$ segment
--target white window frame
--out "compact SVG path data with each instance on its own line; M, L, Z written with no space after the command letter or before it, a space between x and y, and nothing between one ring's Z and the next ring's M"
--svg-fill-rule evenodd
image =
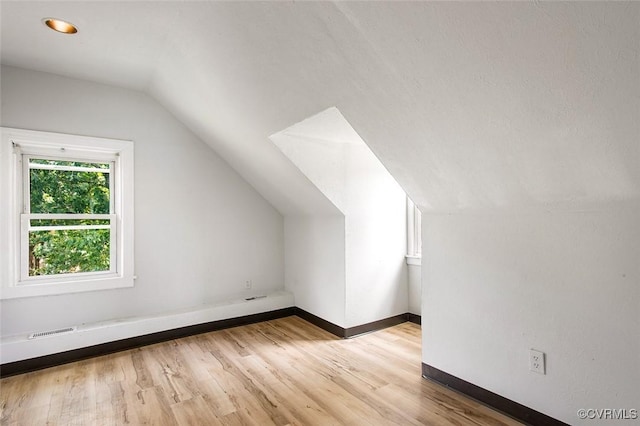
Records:
M407 198L407 263L410 264L420 265L420 260L422 256L421 219L421 213L419 209L408 196Z
M132 287L134 282L133 245L133 142L127 141L1 127L0 165L0 299L6 299ZM112 260L109 271L61 274L46 276L28 277L28 235L31 219L45 218L54 219L59 217L69 219L108 219L111 239ZM29 208L28 191L25 184L29 178L29 157L46 158L70 161L107 162L111 164L109 171L111 198L110 212L106 215L73 215L31 214Z
M20 241L20 283L28 284L36 281L61 282L78 279L77 277L92 277L100 275L100 278L117 275L117 214L115 214L115 194L114 187L115 179L114 175L117 158L115 155L109 155L104 158L81 159L68 156L65 151L57 156L27 154L20 144L14 144L14 151L19 156L17 160L22 171L22 178L21 182L22 190L21 234ZM106 271L97 271L66 274L29 276L29 233L33 231L64 230L90 230L92 229L110 229L110 269ZM45 169L65 171L89 171L108 174L110 191L109 204L109 214L52 214L32 213L30 209L31 190L30 185L30 172L34 169ZM67 225L45 226L32 226L31 221L38 219L100 219L109 221L109 225ZM31 163L31 159L40 159L64 161L97 162L110 165L108 169L78 167L72 166L50 165ZM26 147L27 152L34 151L32 148Z

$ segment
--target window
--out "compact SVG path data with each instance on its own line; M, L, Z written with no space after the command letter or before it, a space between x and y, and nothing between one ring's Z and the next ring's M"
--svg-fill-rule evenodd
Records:
M2 128L1 170L2 182L0 189L1 198L0 247L2 254L2 298L22 297L126 287L133 286L133 142Z
M39 156L22 155L24 199L24 211L21 217L21 281L44 278L61 278L69 274L79 274L115 272L117 263L115 254L116 218L111 187L113 161L92 163L78 160Z
M419 264L417 260L413 261L412 259L420 259L422 254L421 225L421 213L417 206L407 197L407 259L409 264Z

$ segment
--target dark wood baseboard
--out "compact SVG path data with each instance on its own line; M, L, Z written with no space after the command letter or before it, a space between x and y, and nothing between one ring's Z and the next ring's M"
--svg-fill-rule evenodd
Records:
M313 314L295 306L294 311L295 315L320 328L340 338L344 338L345 329L324 319Z
M38 370L85 359L148 345L208 332L266 321L295 315L295 308L291 307L272 311L194 325L153 333L115 341L33 358L7 363L0 365L0 377L6 377Z
M385 328L407 321L416 322L414 317L421 318L413 314L405 314L346 329L334 324L297 307L292 307L272 311L188 326L134 337L71 350L53 354L7 363L0 365L0 377L6 377L38 370L103 355L198 334L295 315L341 338L349 338L365 333Z
M474 399L526 424L534 426L567 426L567 424L558 420L513 401L440 370L427 364L422 363L422 376L427 379L437 382Z
M344 337L347 338L357 337L357 336L393 326L400 324L407 321L405 314L401 314L395 316L349 328L345 329Z
M418 325L421 325L421 316L416 314L410 313L406 313L404 314L406 321L408 321L414 323Z
M409 313L402 314L358 326L348 328L344 328L323 319L300 308L295 307L295 314L301 318L319 327L340 338L351 338L363 334L379 330L399 324L408 321L420 325L421 323L421 317L415 314Z

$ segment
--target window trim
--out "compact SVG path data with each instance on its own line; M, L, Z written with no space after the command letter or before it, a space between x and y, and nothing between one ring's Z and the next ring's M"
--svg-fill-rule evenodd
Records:
M2 134L0 149L0 253L5 253L0 259L0 299L6 299L132 287L134 278L133 218L133 142L129 141L0 127ZM112 203L115 220L110 221L115 231L111 237L116 243L116 267L114 271L67 274L59 274L50 277L22 279L21 250L24 228L21 221L33 216L24 209L24 174L23 156L51 157L100 162L113 161L110 171L110 180L114 181Z
M414 265L420 265L421 263L422 252L421 235L421 213L419 209L407 195L407 256L406 254L407 264Z

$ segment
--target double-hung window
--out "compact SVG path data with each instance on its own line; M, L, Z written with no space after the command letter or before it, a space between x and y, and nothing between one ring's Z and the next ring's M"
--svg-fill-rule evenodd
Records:
M22 181L24 189L24 211L21 215L21 233L20 250L21 266L20 275L22 281L57 278L62 279L83 274L115 273L117 264L116 248L117 222L114 207L112 186L114 161L96 162L90 163L80 160L63 157L59 158L40 155L23 155L21 160L24 177Z
M133 144L129 141L95 138L2 128L2 166L1 205L3 213L0 228L2 259L2 298L9 298L128 287L133 285Z

